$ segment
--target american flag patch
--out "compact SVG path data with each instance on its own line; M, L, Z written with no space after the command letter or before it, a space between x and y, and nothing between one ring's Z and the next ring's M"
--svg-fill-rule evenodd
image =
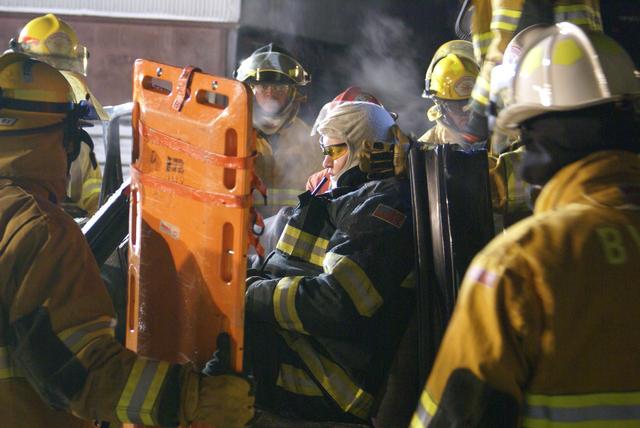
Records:
M371 216L375 217L397 228L401 228L404 223L406 219L406 215L399 211L387 205L380 203L376 208L371 214Z
M488 271L484 269L479 266L473 266L468 271L466 280L481 284L485 286L490 288L494 288L496 284L498 278L496 274L492 272Z

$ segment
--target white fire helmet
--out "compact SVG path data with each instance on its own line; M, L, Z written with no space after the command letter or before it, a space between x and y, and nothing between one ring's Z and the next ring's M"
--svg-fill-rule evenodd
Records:
M577 110L640 95L640 84L634 74L634 63L621 46L611 38L601 33L587 33L574 24L562 22L546 29L543 37L525 48L515 72L512 88L512 103L498 114L497 127L515 129L524 121L548 112Z

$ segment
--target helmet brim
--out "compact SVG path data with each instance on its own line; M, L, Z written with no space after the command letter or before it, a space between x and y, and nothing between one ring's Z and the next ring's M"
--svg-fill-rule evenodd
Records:
M71 87L73 94L75 103L78 103L88 98L93 106L99 119L102 121L109 121L109 116L104 109L101 103L96 98L88 86L85 77L79 74L69 71L61 71L62 74L66 79Z
M508 130L516 129L525 121L544 114L554 112L563 112L582 109L613 102L619 101L627 97L640 97L640 93L613 96L590 101L581 104L568 106L543 106L539 104L525 103L515 104L507 107L501 111L496 120L496 125L499 129Z

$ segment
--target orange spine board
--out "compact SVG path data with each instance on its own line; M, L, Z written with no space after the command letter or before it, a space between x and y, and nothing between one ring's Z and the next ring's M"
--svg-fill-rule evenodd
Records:
M191 361L202 367L215 351L217 334L226 333L231 337L231 369L238 371L242 369L244 321L244 298L253 170L255 151L255 138L251 126L251 92L240 82L195 71L191 73L185 95L180 68L145 60L137 60L134 67L133 86L133 136L129 263L129 296L127 318L127 346L145 356L180 363Z

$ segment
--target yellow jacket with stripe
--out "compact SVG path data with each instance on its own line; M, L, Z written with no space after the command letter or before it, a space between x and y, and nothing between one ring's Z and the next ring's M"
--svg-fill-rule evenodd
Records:
M259 135L257 141L258 156L255 165L256 173L267 187L267 203L265 207L263 198L254 193L254 203L259 213L266 217L276 214L280 209L286 206L294 206L298 203L297 196L305 191L306 182L311 175L322 168L322 153L316 139L310 136L310 127L297 116L277 133L271 136Z
M494 66L501 63L507 45L518 31L536 23L550 23L568 21L591 31L602 31L602 22L600 14L600 0L473 0L474 10L472 21L472 40L476 57L481 67L480 73L477 78L472 94L471 107L480 114L487 115L486 110L489 104L489 95L491 71Z
M247 290L246 309L248 321L269 322L278 329L291 351L299 356L305 366L294 369L283 364L278 375L278 385L289 393L310 397L323 396L333 401L344 412L363 421L369 417L374 401L414 305L412 277L413 261L412 229L409 190L406 180L390 178L369 182L358 189L342 187L316 198L308 192L300 196L300 203L286 225L276 247L276 252L266 266L275 278L253 282Z
M102 182L102 175L99 166L94 169L90 158L90 148L85 144L81 144L80 151L77 159L71 164L68 191L69 198L79 207L87 212L91 216L96 212L99 206L99 199Z
M55 204L65 193L66 158L60 134L43 135L35 144L31 135L0 142L0 285L0 425L13 428L28 427L70 428L91 426L88 419L139 423L147 425L176 425L179 396L179 366L145 359L122 347L114 338L115 322L113 308L86 240L73 220Z
M501 225L497 230L501 230L505 227L509 226L531 214L530 203L531 198L528 185L519 177L518 173L524 152L524 147L520 147L504 152L498 156L492 155L489 156L489 174L491 190L492 204L494 212L499 218L493 218L496 222L496 226Z
M628 427L640 425L640 331L640 288L638 284L640 252L640 162L635 154L622 151L602 151L562 168L543 189L536 203L534 216L515 225L489 244L473 261L465 277L454 313L412 423L411 427L479 426L570 427Z

